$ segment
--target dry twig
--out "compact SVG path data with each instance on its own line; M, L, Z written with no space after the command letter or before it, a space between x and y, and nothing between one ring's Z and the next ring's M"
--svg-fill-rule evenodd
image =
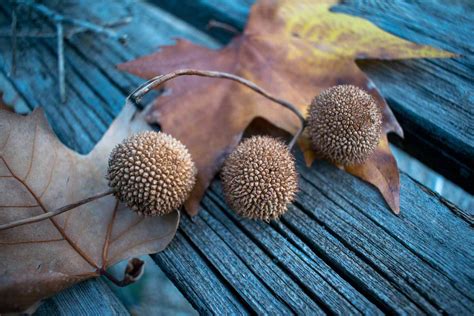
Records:
M126 43L126 36L118 34L109 27L115 26L130 22L131 18L128 17L112 24L103 26L89 22L85 20L65 16L53 10L42 4L34 2L34 0L23 0L15 2L12 12L12 19L9 36L11 37L12 47L12 61L11 74L14 75L16 71L17 55L17 37L24 37L40 38L55 37L57 40L57 50L58 70L59 92L60 99L63 104L66 100L66 93L65 78L66 74L64 58L64 38L70 38L76 34L89 31L105 35L109 37L117 40L122 43ZM56 33L40 33L34 34L26 33L18 34L17 29L17 5L22 5L28 7L52 22L55 25ZM68 32L64 32L64 24L68 24L75 27ZM0 32L0 37L5 35Z

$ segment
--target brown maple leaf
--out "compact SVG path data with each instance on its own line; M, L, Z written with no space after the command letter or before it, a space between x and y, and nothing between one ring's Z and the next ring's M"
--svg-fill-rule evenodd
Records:
M336 84L351 84L365 89L375 97L384 113L384 131L403 135L401 128L384 100L354 61L360 59L395 59L429 57L449 57L453 55L422 45L417 45L388 34L366 20L344 14L331 12L330 7L337 1L302 1L298 0L278 1L263 0L253 6L245 31L224 48L216 51L201 47L180 39L175 46L164 47L157 53L120 65L119 68L145 78L149 78L181 68L190 68L228 72L241 76L256 83L271 93L298 106L301 112L306 114L310 101L323 90ZM235 83L201 78L180 78L168 85L172 92L157 99L155 106L148 116L150 122L159 123L164 130L182 141L188 147L199 170L197 185L186 204L187 211L193 216L197 213L199 201L225 157L238 143L245 128L257 117L262 117L281 129L294 134L299 126L299 120L288 111ZM372 157L363 165L349 167L347 171L377 186L394 212L399 213L399 180L398 169L384 136ZM303 137L300 141L307 163L311 164L315 157L308 140Z
M97 276L114 263L139 255L163 250L175 235L180 215L176 212L164 217L143 218L138 216L111 196L106 196L48 220L0 231L0 312L22 311L34 303L80 281ZM7 223L47 212L108 190L108 186L105 177L109 153L116 144L133 132L150 128L132 106L128 103L92 152L85 156L77 154L61 144L50 128L41 109L35 110L31 115L24 117L0 107L0 224ZM131 260L133 274L126 272L126 283L141 271L141 264L137 265Z

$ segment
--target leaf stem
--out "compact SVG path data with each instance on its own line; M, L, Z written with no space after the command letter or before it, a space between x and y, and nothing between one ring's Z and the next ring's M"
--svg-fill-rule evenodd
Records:
M233 34L236 35L240 33L238 29L226 23L218 21L218 20L211 19L208 23L206 27L208 29L210 29L215 28L224 30Z
M134 282L129 283L126 279L120 280L119 280L114 276L110 273L105 270L106 269L102 269L98 271L100 272L99 273L104 276L110 281L114 284L119 287L125 287Z
M27 218L20 220L14 221L6 224L0 225L0 231L24 225L41 221L58 215L68 211L95 200L108 195L110 195L114 192L111 190L104 192L87 198L71 204L64 206L53 211L44 213L40 215Z
M123 287L127 286L137 281L143 275L145 263L144 261L138 258L133 258L129 260L124 272L124 276L122 280L117 279L114 275L106 271L105 267L98 269L97 272L101 275L105 276L108 280L115 284L116 286Z
M180 69L164 75L160 75L153 78L143 84L136 89L127 97L127 101L130 100L136 104L138 104L144 95L148 93L151 90L159 86L165 82L180 76L190 75L197 76L228 79L244 85L270 100L281 105L294 113L298 118L300 120L301 126L288 144L289 150L291 150L304 129L305 125L305 119L298 109L294 105L287 101L276 97L271 94L253 82L239 76L228 73L217 71L210 71L191 69Z

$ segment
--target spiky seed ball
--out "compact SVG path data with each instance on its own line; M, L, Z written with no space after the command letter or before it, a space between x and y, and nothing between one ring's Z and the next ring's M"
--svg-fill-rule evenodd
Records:
M335 163L342 165L351 165L364 162L373 152L376 148L380 138L382 126L382 114L374 99L370 95L360 88L350 85L339 85L328 89L323 92L313 100L309 112L308 126L310 135L314 148L326 158Z
M284 143L273 138L265 136L254 136L242 142L227 158L222 169L221 175L224 193L227 202L234 211L244 217L268 221L278 218L287 211L288 206L294 199L297 188L297 174L293 157Z
M114 148L110 155L108 165L108 175L109 185L113 190L116 197L127 204L130 208L141 215L150 216L165 215L180 207L187 198L195 183L197 170L187 149L181 142L171 136L161 132L146 131L132 136L126 139Z

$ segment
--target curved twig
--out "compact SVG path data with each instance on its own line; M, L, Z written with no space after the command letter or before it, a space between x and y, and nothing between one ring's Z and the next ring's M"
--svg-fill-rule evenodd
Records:
M132 92L126 99L130 100L137 104L140 102L141 98L151 90L159 86L165 82L180 76L190 75L197 76L228 79L244 85L270 100L281 105L294 113L300 121L301 125L297 132L287 146L291 150L304 129L305 125L305 119L298 109L294 105L287 101L274 96L253 82L239 76L228 73L217 71L210 71L191 69L180 69L164 75L157 76L147 81Z
M301 126L288 144L289 150L291 150L299 137L302 133L305 126L305 119L298 109L294 105L287 101L276 97L254 83L241 77L229 73L214 71L207 71L191 69L182 69L163 75L157 76L146 82L133 91L126 99L127 103L130 100L136 104L138 104L143 96L151 90L157 87L167 81L180 76L191 75L206 77L228 79L244 85L272 101L283 106L295 114L301 122ZM0 231L28 224L38 222L56 216L99 198L112 194L114 192L110 190L68 205L67 205L56 210L28 218L11 222L6 224L0 225Z

